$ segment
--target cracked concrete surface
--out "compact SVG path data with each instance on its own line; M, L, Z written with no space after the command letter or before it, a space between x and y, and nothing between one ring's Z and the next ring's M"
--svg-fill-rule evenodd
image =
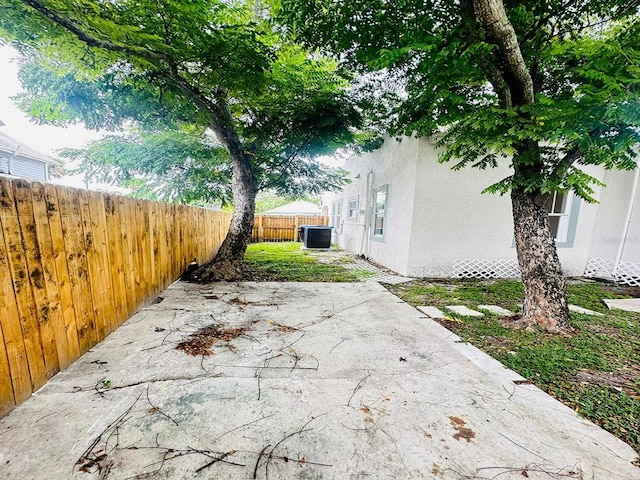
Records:
M544 479L555 478L639 480L640 469L632 464L638 455L629 446L585 420L504 367L374 283L335 284L293 283L231 283L197 285L178 282L165 291L161 302L140 310L125 324L0 421L0 478L33 479L94 478L125 479L162 478L299 479L395 478L400 479ZM212 325L245 329L242 336L213 343L211 355L192 356L174 347L202 328Z

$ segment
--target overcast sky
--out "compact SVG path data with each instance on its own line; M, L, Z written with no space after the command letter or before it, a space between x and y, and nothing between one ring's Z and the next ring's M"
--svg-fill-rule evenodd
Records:
M40 125L31 122L24 113L17 108L10 98L20 92L21 87L17 77L17 66L13 60L18 54L10 47L4 46L0 48L0 120L6 124L0 127L1 132L47 155L55 156L55 150L66 147L81 147L89 140L100 137L96 132L89 131L77 125L64 128Z

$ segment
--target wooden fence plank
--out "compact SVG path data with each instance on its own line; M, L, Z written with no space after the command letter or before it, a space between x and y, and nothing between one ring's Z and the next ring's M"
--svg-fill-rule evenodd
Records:
M1 321L0 323L0 417L4 415L12 409L16 404L14 395L8 354L5 339L2 328Z
M161 285L166 285L170 282L171 276L168 268L168 244L169 240L167 234L166 205L158 203L156 212L157 242L154 248L157 248L156 266L159 276L158 280Z
M141 296L142 291L141 286L141 277L142 269L141 260L138 249L138 238L139 226L137 222L135 207L136 203L136 199L126 198L124 203L125 209L123 221L124 222L127 234L127 241L131 263L130 268L131 288L134 294L131 313L135 312L138 307L138 300Z
M98 342L100 338L104 338L108 330L104 313L105 309L104 304L104 298L100 260L96 250L96 242L94 237L97 233L97 225L94 225L91 218L90 197L88 191L82 189L78 191L78 196L82 225L86 259L88 284L91 294L93 310L93 324L95 341L91 346Z
M46 204L48 226L51 237L53 257L52 261L56 276L56 287L58 291L61 311L63 319L63 326L66 337L67 354L62 354L58 348L61 369L65 368L80 355L76 317L71 281L69 272L68 261L63 232L57 192L54 185L48 184L44 186L44 200Z
M3 273L0 277L0 320L10 376L10 382L13 392L10 394L6 386L7 381L3 382L1 405L3 409L11 408L13 402L20 403L30 396L32 389L28 360L20 323L18 322L19 315L12 277L8 247L7 236L16 234L5 227L7 217L15 215L14 205L9 196L11 189L9 182L5 179L0 179L0 267Z
M123 242L119 212L119 206L118 197L104 194L105 221L107 236L107 246L109 254L109 269L113 291L114 325L116 326L128 317L126 277L124 269Z
M32 291L26 259L25 244L19 222L17 208L12 215L3 215L2 220L9 262L9 270L12 276L18 314L17 318L22 330L22 334L28 362L32 390L38 388L47 379L46 367L40 339L40 329L38 323L39 318ZM6 188L2 188L3 203L15 205L12 184L6 183Z
M41 305L41 315L42 321L47 321L50 327L56 354L56 370L64 369L74 360L68 356L70 351L61 301L60 290L54 255L54 246L49 223L49 215L44 185L37 183L31 183L31 189L33 214L35 222L35 241L38 246L44 286L44 295L46 302ZM44 330L42 330L44 342L46 337Z
M90 232L85 231L85 236L88 249L88 258L92 281L92 290L94 294L94 310L97 324L100 328L97 337L99 342L118 327L118 321L115 316L115 311L113 287L110 271L110 265L106 219L104 199L102 194L97 192L85 192L87 197L90 222ZM91 246L88 241L90 233Z
M73 301L76 313L76 324L81 355L89 350L97 341L93 301L90 284L89 272L84 234L84 229L81 210L80 192L76 189L66 189L59 186L57 190L60 209L63 234L65 240L72 291Z
M159 282L157 270L158 250L158 210L158 204L155 202L147 202L148 219L149 229L148 233L149 239L149 249L148 253L150 261L149 274L150 274L149 283L150 283L152 296L155 297L160 291L161 282Z
M35 307L34 317L35 323L39 331L39 336L34 335L34 340L39 337L40 345L36 350L40 350L45 364L45 377L37 380L37 389L60 370L56 344L56 336L50 318L50 303L48 298L44 267L42 261L33 205L33 197L30 182L17 180L13 184L13 190L23 242L24 250L32 298L27 301Z
M145 211L141 209L142 200L136 200L135 207L136 218L138 223L138 232L137 236L138 254L140 258L140 298L143 299L144 295L148 288L149 266L149 256L148 251L149 247L148 236L148 218Z
M123 197L118 197L118 201L116 207L119 216L121 237L122 261L124 275L126 288L126 295L127 315L130 316L134 311L136 306L135 271L133 249L134 241L132 240L133 228L131 221L129 205L130 199Z

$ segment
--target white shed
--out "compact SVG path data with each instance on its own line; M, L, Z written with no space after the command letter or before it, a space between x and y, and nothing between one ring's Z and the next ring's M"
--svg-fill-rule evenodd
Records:
M313 203L305 201L295 201L264 212L264 215L319 215L322 213L320 207Z

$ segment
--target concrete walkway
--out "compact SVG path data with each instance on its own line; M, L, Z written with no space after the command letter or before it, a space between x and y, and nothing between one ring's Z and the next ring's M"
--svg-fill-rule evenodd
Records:
M638 456L632 448L582 418L473 347L459 342L457 337L375 283L334 284L268 283L215 284L210 286L176 283L163 293L163 301L143 309L103 342L53 379L29 400L0 421L0 479L64 479L68 478L155 479L531 479L639 480L640 468L632 464Z
M629 299L604 299L603 301L609 309L620 309L626 311L632 312L636 312L640 313L640 298L633 298Z

